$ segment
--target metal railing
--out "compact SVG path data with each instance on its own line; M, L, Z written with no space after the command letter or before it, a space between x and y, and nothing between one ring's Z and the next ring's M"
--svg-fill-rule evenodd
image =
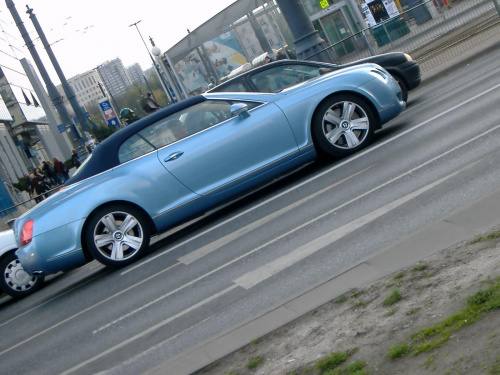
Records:
M408 53L419 62L422 71L426 71L455 57L484 41L500 34L500 16L495 6L494 0L444 0L449 5L443 5L443 0L427 0L415 7L409 8L399 15L373 27L368 27L362 31L352 35L328 47L339 64L346 63L374 55L395 51L400 51ZM314 60L314 54L306 59Z

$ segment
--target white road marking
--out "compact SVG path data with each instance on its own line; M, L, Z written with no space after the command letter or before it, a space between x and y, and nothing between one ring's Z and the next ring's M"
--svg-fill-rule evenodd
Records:
M303 245L291 252L277 259L234 280L236 284L246 289L250 288L278 273L342 238L347 235L374 221L389 212L397 208L441 183L460 173L464 170L477 163L468 166L415 191L373 211L322 236L310 242Z
M178 259L182 263L188 265L201 258L215 251L221 247L254 230L283 215L301 205L313 199L327 191L336 187L341 184L373 167L371 166L329 186L314 193L264 217L249 224L239 229L238 230L216 240Z
M125 346L132 342L149 334L162 327L185 314L237 288L236 284L225 289L194 305L185 310L162 321L136 335L129 338L130 339L125 340L120 343L83 362L78 365L63 372L61 375L65 375L75 371L94 361L107 355L112 352Z

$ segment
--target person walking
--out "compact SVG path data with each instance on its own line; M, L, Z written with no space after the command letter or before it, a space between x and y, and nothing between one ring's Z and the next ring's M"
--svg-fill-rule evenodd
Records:
M56 171L59 182L62 184L68 180L69 178L68 172L63 162L58 160L55 156L53 160L54 167Z
M80 167L81 163L80 163L78 154L75 148L74 150L73 148L72 153L71 160L74 167L77 169Z
M44 185L43 180L40 176L33 174L35 173L31 173L28 175L29 183L29 194L31 198L34 198L36 203L37 203L41 202L44 198L42 194L46 191Z
M51 162L48 160L42 162L42 169L51 181L52 186L55 186L59 184L59 180L56 173L55 169Z
M160 104L156 102L152 96L152 92L148 92L146 96L141 101L141 105L143 109L146 113L147 114L153 113L162 108Z

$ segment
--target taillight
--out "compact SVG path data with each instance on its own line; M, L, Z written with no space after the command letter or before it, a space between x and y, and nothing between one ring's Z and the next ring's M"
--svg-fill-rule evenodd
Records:
M27 220L23 225L20 235L20 240L21 246L24 246L28 244L32 241L33 235L34 220Z

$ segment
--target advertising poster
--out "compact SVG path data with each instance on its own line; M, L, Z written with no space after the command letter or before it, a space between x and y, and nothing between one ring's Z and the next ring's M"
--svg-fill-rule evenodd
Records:
M399 15L399 11L396 4L395 4L394 0L366 0L366 6L361 6L366 18L371 27L374 21L377 24ZM371 14L371 18L367 15L366 8L368 8Z
M206 89L210 80L209 74L208 73L197 50L193 50L178 61L174 63L174 67L180 80L184 86L189 92L194 93L200 90L202 91Z
M228 74L236 68L246 63L247 61L233 31L229 31L203 44L205 50L219 77L219 78Z

